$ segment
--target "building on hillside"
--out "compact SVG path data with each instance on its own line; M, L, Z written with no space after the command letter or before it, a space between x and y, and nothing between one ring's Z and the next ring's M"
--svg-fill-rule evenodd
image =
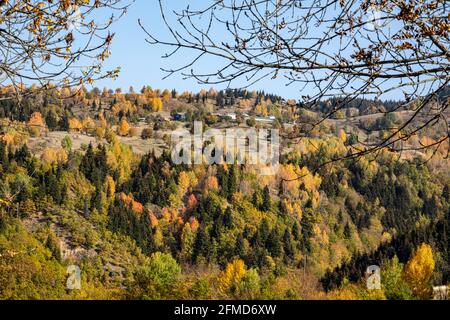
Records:
M437 286L433 287L433 300L449 300L450 298L450 290L449 286L445 286L445 285L443 286Z
M40 112L33 112L28 122L27 121L27 126L32 129L36 131L37 131L38 134L41 134L45 129L46 125L44 120Z
M172 115L172 120L175 121L184 121L186 120L186 116L185 113L181 113L179 112Z
M255 121L260 122L265 122L269 123L275 121L275 116L271 116L267 117L255 117Z

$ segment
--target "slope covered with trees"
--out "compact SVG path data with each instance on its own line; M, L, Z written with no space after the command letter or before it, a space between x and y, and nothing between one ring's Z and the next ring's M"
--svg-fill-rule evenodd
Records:
M431 160L425 161L430 154L402 157L386 150L352 160L339 161L327 166L316 166L345 155L354 142L351 136L327 123L305 134L283 154L278 172L272 176L260 176L256 167L247 164L176 166L167 151L158 156L153 152L140 156L119 140L123 127L118 120L133 119L149 103L148 112L156 114L161 111L151 109L152 100L159 95L165 102L163 107L174 111L182 98L173 93L157 92L144 87L141 94L126 97L117 91L111 98L106 90L100 98L86 97L79 101L64 100L64 108L49 107L50 101L44 102L41 114L30 114L22 120L28 122L26 129L16 121L13 130L4 125L0 152L0 298L102 298L121 299L212 298L285 299L308 298L430 298L432 284L448 284L450 275L448 241L450 199L448 161L439 150ZM96 143L75 150L68 136L61 143L61 148L47 150L39 157L31 153L26 142L32 127L50 127L52 122L57 128L65 122L73 130L85 130L87 135L103 130ZM380 265L384 275L382 291L370 291L365 288L365 269L372 264ZM74 264L81 269L82 290L67 290L67 267ZM76 106L68 103L93 104L84 118L74 116ZM22 113L3 104L3 112L9 117L17 117ZM153 116L146 121L156 124L149 134L159 130L160 120ZM111 111L97 109L110 100ZM253 99L274 99L258 92ZM233 92L235 98L246 98L243 93ZM139 101L145 94L148 100L141 105ZM289 112L289 104L279 109ZM119 124L117 131L111 123Z

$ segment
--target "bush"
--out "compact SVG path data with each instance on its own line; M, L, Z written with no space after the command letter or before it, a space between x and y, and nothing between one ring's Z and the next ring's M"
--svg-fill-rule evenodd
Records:
M41 132L39 128L35 127L30 127L29 129L29 133L31 137L36 137L40 136Z
M132 137L134 137L138 136L138 129L136 127L132 127L129 131L129 135Z
M253 117L251 118L250 118L246 120L246 124L251 127L254 127L256 125L256 121L254 117Z
M210 285L208 279L204 278L201 278L195 282L193 286L189 289L189 293L193 296L194 299L206 299L209 297L210 293Z
M149 281L158 286L163 287L169 287L173 286L176 282L178 276L181 272L181 268L176 261L171 255L166 253L156 252L151 255L150 261L148 265L141 270L140 275L141 280L145 280Z
M66 152L70 152L73 146L72 140L71 140L70 136L66 135L62 140L61 142L61 146Z
M144 128L141 134L141 138L145 140L147 139L151 139L153 135L153 129L149 128Z
M105 137L106 131L104 128L100 127L96 127L95 132L95 137L99 140L103 139Z

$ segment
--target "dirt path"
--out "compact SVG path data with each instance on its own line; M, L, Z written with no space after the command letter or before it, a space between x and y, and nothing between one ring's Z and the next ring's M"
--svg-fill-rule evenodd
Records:
M71 138L73 145L72 150L79 150L84 145L89 145L90 143L95 146L99 144L99 141L94 137L79 133L70 133L63 131L52 131L54 132L49 132L40 137L29 138L28 142L28 146L33 154L40 156L46 148L61 148L61 142L67 135ZM135 153L140 155L148 153L150 151L154 150L157 155L163 152L161 151L166 148L165 143L159 139L152 139L144 140L137 136L135 137L118 137L121 142L130 146ZM106 144L106 141L102 142Z

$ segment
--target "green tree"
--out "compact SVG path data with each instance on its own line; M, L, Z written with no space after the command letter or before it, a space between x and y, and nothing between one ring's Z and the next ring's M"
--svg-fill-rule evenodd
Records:
M70 136L66 135L62 140L61 142L61 146L66 152L70 152L72 148L73 144L71 139Z
M263 211L269 211L271 206L270 191L268 187L269 186L265 186L263 190L262 199L263 200L260 209Z
M195 300L196 299L208 299L210 295L210 284L207 278L199 278L189 290L189 292Z
M171 255L166 253L156 252L151 255L149 263L138 271L136 275L136 282L142 291L138 295L139 298L148 299L154 299L167 298L177 281L177 279L181 272L181 268L176 261Z
M260 278L258 272L253 268L248 270L247 270L243 278L240 286L241 298L244 299L257 299L260 293Z
M60 247L60 243L56 235L52 232L51 231L48 235L45 245L50 251L52 254L52 255L56 260L61 261L61 254Z
M224 227L229 229L233 228L234 224L233 212L231 208L232 207L227 207L224 214L223 221L223 225Z
M171 255L166 253L157 252L152 254L148 268L145 269L151 280L157 284L163 286L171 286L175 283L178 276L181 272L181 268L180 267L175 260Z
M432 292L432 279L435 263L431 246L423 243L418 247L416 251L407 263L405 267L404 274L404 278L409 285L413 292L415 296L421 299L427 299L431 298Z
M390 300L408 300L413 298L412 292L408 285L402 277L403 268L403 264L400 263L397 256L394 256L393 258L385 263L382 268L381 275L382 285L386 298Z

